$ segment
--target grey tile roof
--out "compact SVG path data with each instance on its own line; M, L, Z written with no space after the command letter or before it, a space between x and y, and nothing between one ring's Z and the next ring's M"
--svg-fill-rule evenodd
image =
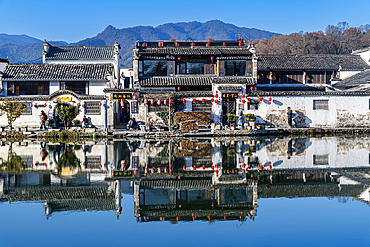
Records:
M251 77L243 77L237 76L235 77L217 77L213 78L213 83L237 83L250 85L254 85L256 84L253 78Z
M114 59L114 46L101 46L97 47L87 46L82 46L60 47L56 47L52 46L46 56L46 60L88 60L93 59L91 60L104 59Z
M336 87L356 85L366 83L370 83L370 69L356 74L350 77L348 77L339 82L335 84Z
M370 68L370 67L360 56L354 55L341 55L319 54L313 55L259 55L257 65L259 70L270 70L268 69L277 70L290 70L317 69L322 70L326 69L333 70L338 70L340 65L343 70L361 70L365 68Z
M221 91L233 91L237 92L241 91L242 87L241 89L241 86L222 86L218 87L218 90Z
M207 76L201 77L203 76L196 77L181 76L177 77L152 77L139 80L139 85L143 87L164 86L201 86L212 85L212 83L239 83L251 85L255 85L253 78L245 77L221 77Z
M11 101L15 100L22 101L20 100L31 101L50 101L54 99L56 97L60 95L71 95L75 97L79 100L102 100L106 99L105 95L81 95L69 90L59 90L49 95L44 95L30 96L26 96L6 97L0 97L0 101L7 99Z
M4 81L46 81L55 80L76 81L80 80L99 81L104 81L107 79L107 75L113 75L113 64L20 64L18 65L9 65L5 67L3 78Z
M232 55L252 55L247 48L243 47L154 47L156 48L148 47L140 47L138 53L140 56L155 55L171 55L175 56L182 55L215 55L220 56L227 55L225 56Z

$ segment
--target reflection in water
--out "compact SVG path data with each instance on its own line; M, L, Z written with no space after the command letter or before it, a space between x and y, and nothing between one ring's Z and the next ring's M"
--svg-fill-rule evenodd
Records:
M134 215L138 222L167 221L171 222L200 220L211 221L239 220L256 219L259 198L294 197L339 197L342 202L351 197L369 204L370 179L369 170L370 140L366 138L273 138L259 137L247 139L208 139L157 141L148 140L117 142L87 142L82 145L74 145L31 142L4 144L0 147L0 155L2 159L0 183L0 201L44 201L45 213L48 218L53 212L76 211L114 211L118 218L121 211L121 193L134 194Z

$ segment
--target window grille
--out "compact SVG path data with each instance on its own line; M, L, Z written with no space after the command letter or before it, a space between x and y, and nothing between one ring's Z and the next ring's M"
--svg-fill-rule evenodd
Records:
M22 115L32 115L32 110L31 103L23 102L19 102L25 104L26 104L27 107L25 112L22 113Z
M85 102L85 114L88 115L99 115L101 114L100 103L101 102Z
M96 169L100 168L101 162L101 156L86 156L86 158L85 167L88 168L92 169Z
M324 154L326 155L313 155L313 165L329 165L329 154Z
M313 110L329 110L329 100L314 100L313 103Z
M211 101L208 100L203 103L201 101L197 101L194 103L192 103L192 111L195 112L211 112L212 108L212 104Z
M159 106L155 100L154 104L149 103L148 106L148 112L163 112L168 111L168 104L166 105L163 104L163 100Z

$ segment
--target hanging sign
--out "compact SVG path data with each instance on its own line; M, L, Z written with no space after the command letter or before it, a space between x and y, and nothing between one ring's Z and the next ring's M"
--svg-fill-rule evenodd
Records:
M113 93L113 99L132 99L132 93Z
M136 114L138 113L138 102L136 101L132 101L131 104L131 113Z
M226 94L222 94L222 98L238 98L238 94L236 93L230 93Z

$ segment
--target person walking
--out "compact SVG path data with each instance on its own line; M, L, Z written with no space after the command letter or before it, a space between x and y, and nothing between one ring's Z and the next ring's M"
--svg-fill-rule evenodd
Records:
M287 110L288 124L290 127L293 127L292 123L292 119L293 115L292 111L290 107L288 107Z
M44 128L45 130L46 128L46 124L45 124L47 120L47 116L44 111L41 111L40 121L41 119L40 125L40 129Z

